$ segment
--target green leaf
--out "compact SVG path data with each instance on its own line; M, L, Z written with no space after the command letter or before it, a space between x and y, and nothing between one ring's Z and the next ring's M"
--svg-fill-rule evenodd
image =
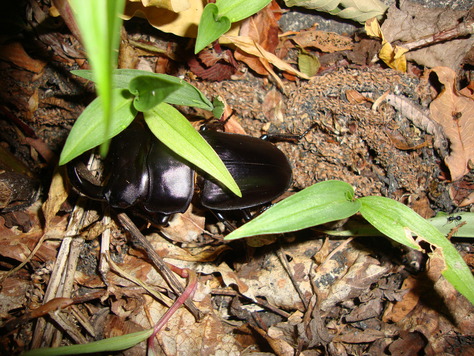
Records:
M474 213L470 212L459 212L461 213L450 214L450 215L444 214L440 214L427 220L440 231L444 235L449 234L454 227L456 230L453 236L458 237L474 238ZM459 220L447 220L454 217L461 219Z
M133 333L105 339L85 344L66 346L54 348L43 348L31 350L24 353L21 355L28 356L46 356L69 355L73 355L93 353L104 352L109 352L124 350L134 346L139 343L145 340L152 335L154 329L149 329Z
M196 40L195 49L194 53L196 54L229 30L231 26L231 22L228 17L223 16L219 17L218 14L218 7L212 3L208 3L205 7L202 14L198 28L198 32Z
M310 77L314 76L318 71L320 67L320 63L318 57L311 54L306 52L301 52L298 56L298 67L300 71Z
M161 78L150 75L145 75L136 77L130 81L129 89L132 94L136 96L134 100L134 107L139 111L143 112L151 109L158 104L164 101L168 96L182 87L182 85L166 78Z
M212 104L213 102L214 109L212 110L214 118L220 119L224 112L225 108L225 103L223 99L220 97L218 96L214 98Z
M120 17L124 8L125 0L103 0L99 2L95 0L72 0L71 4L81 35L94 76L98 94L101 98L102 108L101 112L103 117L100 119L105 125L105 131L110 130L112 110L114 105L112 91L112 70L116 67L120 34L120 28L122 21ZM108 146L104 146L103 153L105 153ZM104 135L109 136L108 131Z
M216 5L218 9L218 17L227 17L230 21L232 23L239 21L251 16L259 11L269 4L272 0L254 0L250 1L246 0L216 0Z
M67 139L64 147L61 153L59 165L62 165L77 157L86 151L95 147L107 141L125 129L133 120L138 113L132 105L133 97L128 90L120 89L116 89L111 92L114 106L112 109L113 118L108 129L107 124L103 119L103 107L101 103L101 97L96 98L92 103L88 105L76 121Z
M156 137L172 150L180 156L219 181L239 197L241 197L240 189L217 154L212 148L181 113L173 107L165 103L160 103L151 110L145 112L144 117L147 124Z
M299 230L328 222L346 218L356 213L360 207L360 203L353 200L354 196L354 192L352 186L342 181L325 181L311 186L279 202L254 219L242 226L225 237L225 240L230 240L257 235L282 233Z
M466 264L455 248L447 238L438 230L426 220L406 206L394 200L382 197L373 196L357 199L361 204L360 212L364 218L380 231L394 240L405 245L417 249L421 249L411 236L413 234L426 241L440 250L444 260L446 267L442 273L447 280L474 305L474 277Z
M164 101L170 104L196 107L211 111L213 110L213 105L205 96L205 95L192 85L181 79L164 74L151 73L146 71L130 69L117 69L113 72L114 84L114 88L119 88L128 89L131 81L136 77L145 75L147 76L151 76L182 85L179 89L169 95ZM80 77L90 80L94 80L92 71L88 70L73 70L72 73Z

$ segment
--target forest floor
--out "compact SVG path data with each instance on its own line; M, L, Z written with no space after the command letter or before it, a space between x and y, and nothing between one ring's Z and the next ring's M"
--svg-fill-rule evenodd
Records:
M444 213L441 230L449 237L471 270L474 266L474 251L467 232L474 222L469 216L474 198L474 177L471 171L474 158L474 85L472 79L474 36L465 36L409 52L407 71L394 70L375 58L381 47L381 39L365 36L362 25L352 34L337 34L311 26L282 33L281 5L273 4L241 25L241 35L257 37L261 46L278 57L274 62L258 58L234 45L217 46L194 57L191 39L161 32L144 19L134 18L124 23L118 67L139 69L177 76L194 85L209 98L218 96L226 102L226 131L259 137L264 134L304 135L296 142L275 142L287 156L293 168L293 183L285 197L320 181L339 180L352 184L358 197L374 195L396 199L428 219ZM192 301L199 313L184 307L177 310L155 339L156 355L244 355L248 354L305 355L474 355L474 307L441 276L441 267L428 260L429 246L422 252L406 249L377 234L350 233L367 227L361 217L279 236L256 237L226 243L226 227L196 203L185 213L174 216L168 227L159 228L132 217L157 254L171 265L196 271L199 280ZM82 198L69 186L63 168L57 166L59 154L73 123L95 96L92 83L73 75L70 70L89 68L83 49L47 0L27 0L8 5L4 15L0 56L0 182L1 354L16 354L35 348L80 344L152 328L180 294L166 282L155 263L105 205ZM382 30L388 41L414 42L399 33L416 33L420 38L437 31L430 27L433 23L445 29L473 20L472 10L428 9L405 1L403 6L389 8ZM283 62L295 68L303 53L316 68L309 80L276 67ZM212 116L203 110L179 108L198 126ZM147 343L142 342L122 354L143 356ZM293 13L300 14L291 8L284 8L286 17ZM25 262L13 275L6 272ZM183 287L187 280L177 277Z

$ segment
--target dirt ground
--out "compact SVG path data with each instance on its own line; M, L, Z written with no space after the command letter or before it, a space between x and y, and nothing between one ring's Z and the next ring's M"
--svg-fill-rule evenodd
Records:
M69 186L63 168L57 168L59 154L72 124L95 96L92 84L70 73L71 69L88 69L84 50L60 17L50 16L50 1L26 0L6 5L0 47L0 180L1 354L18 354L29 349L85 343L152 328L182 292L187 279L177 277L178 288L159 272L155 258L127 232L122 220L104 204L83 198ZM345 231L346 221L278 236L257 237L224 243L225 226L197 203L184 214L175 216L168 227L158 228L132 217L158 257L179 268L188 268L198 274L197 290L187 306L177 310L155 339L154 351L158 355L271 355L474 355L474 307L440 275L440 267L426 262L429 245L424 252L411 251L381 236L333 236L327 230ZM469 212L472 206L473 176L469 170L453 181L454 167L447 158L453 149L452 142L430 119L429 106L447 88L440 83L441 73L410 61L405 73L371 60L380 47L379 41L356 35L350 38L350 48L329 53L308 46L322 66L309 80L275 69L279 82L270 74L256 74L256 69L238 60L230 76L213 81L203 79L203 70L189 64L189 39L168 35L153 28L143 19L132 19L124 25L119 63L122 68L139 68L179 76L199 88L208 98L220 96L234 113L225 129L258 137L264 134L306 135L295 142L275 142L287 156L293 168L293 182L287 196L323 180L342 180L352 185L358 197L374 195L388 197L406 204L427 219L441 212L454 215ZM452 242L472 270L474 261L473 247L469 239L452 236ZM457 89L471 88L472 63L467 58L464 66L456 72ZM281 59L295 65L299 48L281 37L279 41ZM147 343L143 342L121 353L128 355L144 355ZM179 108L192 119L209 117L209 113L187 108ZM456 218L446 219L445 228L455 230L466 223ZM161 55L145 49L144 44L161 49ZM23 262L28 262L12 275L5 274ZM337 47L336 38L329 39L331 46ZM357 216L352 222L364 224ZM226 76L227 66L219 75Z

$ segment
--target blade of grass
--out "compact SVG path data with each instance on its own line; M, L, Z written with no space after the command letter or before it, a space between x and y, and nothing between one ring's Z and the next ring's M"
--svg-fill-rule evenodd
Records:
M173 151L197 167L218 180L236 195L241 197L241 192L235 181L218 155L182 114L178 110L166 103L161 103L143 114L147 124L156 137Z
M98 94L101 98L103 117L100 119L104 121L106 130L104 135L109 136L111 116L113 105L112 86L112 70L116 67L120 34L120 28L122 21L119 16L123 12L125 0L104 0L100 1L92 0L71 0L71 5L79 28L81 33L82 41L87 53L89 61L94 73ZM105 155L109 145L105 145L102 149L102 154Z

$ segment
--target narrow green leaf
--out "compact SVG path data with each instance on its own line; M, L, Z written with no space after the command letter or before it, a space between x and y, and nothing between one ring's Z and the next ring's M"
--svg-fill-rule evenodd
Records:
M359 210L360 204L358 201L354 201L354 192L352 186L342 181L325 181L311 186L279 202L254 219L242 226L225 237L225 240L230 240L257 235L282 233L299 230L328 222L346 218L354 214Z
M180 156L219 181L235 194L241 197L241 192L235 181L228 171L226 167L217 154L212 148L181 113L173 107L165 103L160 103L151 110L145 112L144 117L147 124L156 137L172 150Z
M474 277L465 262L451 243L444 235L426 220L406 206L394 200L382 197L373 196L358 199L361 205L360 211L364 218L380 231L394 240L405 245L417 249L421 249L412 237L412 233L421 239L440 249L446 266L445 270L442 272L445 278L462 294L474 305Z
M130 348L145 340L152 335L154 329L149 329L138 332L124 335L101 340L85 344L66 346L54 348L43 348L31 350L23 353L23 356L48 356L71 355L85 354L103 352L111 352L123 350Z
M113 120L111 121L110 128L107 128L107 124L103 119L103 107L101 104L101 97L96 98L82 113L76 121L67 139L64 147L61 153L59 165L62 165L77 157L86 151L95 147L107 141L125 129L133 120L137 114L137 112L132 105L133 97L128 90L120 89L114 89L112 93L114 107L112 108Z
M213 110L213 105L205 96L205 95L192 85L181 79L164 74L151 73L146 71L130 69L117 69L113 72L114 84L114 88L119 88L128 89L131 81L136 77L144 75L151 76L169 81L181 85L179 89L169 95L164 101L170 104L196 107L211 111ZM73 70L72 73L80 77L90 80L94 80L92 71L88 70Z
M201 16L200 22L198 28L198 32L196 40L195 49L194 53L196 54L199 52L229 30L231 26L231 21L225 16L218 16L218 7L213 3L208 3L205 7Z
M160 78L150 75L144 75L136 77L130 81L129 88L130 92L135 95L134 106L137 110L143 112L151 109L158 104L164 101L168 96L182 87L182 85L166 78Z
M225 17L229 18L230 22L233 23L244 19L251 16L259 11L269 4L272 0L254 0L250 1L246 0L216 0L216 5L218 8L218 16L221 17L225 16Z
M393 204L397 202L389 198L377 197L364 197L359 199L362 205L360 211L363 217L372 225L381 232L401 244L416 249L420 249L419 245L414 240L410 231L406 230L421 218L413 211L401 203Z
M100 120L104 122L106 131L110 130L112 110L114 105L112 91L112 70L116 67L120 34L120 28L122 21L120 17L124 8L125 0L103 0L98 2L95 0L72 0L71 4L81 35L94 76L98 94L101 99L102 110L101 111L103 116ZM105 146L103 151L106 152L108 146ZM106 132L106 137L110 134Z

